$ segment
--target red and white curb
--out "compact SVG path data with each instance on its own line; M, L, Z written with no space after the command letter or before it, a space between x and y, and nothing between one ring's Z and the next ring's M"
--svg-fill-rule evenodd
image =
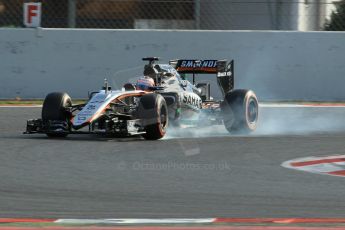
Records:
M304 171L312 173L329 175L336 176L340 176L345 177L345 155L332 155L334 156L317 157L311 156L313 157L308 157L295 159L283 162L281 165L286 168L288 168L296 170Z
M46 223L69 224L99 224L122 225L134 225L167 224L202 224L225 223L231 223L254 224L268 223L277 224L284 224L307 223L314 223L345 224L345 218L177 218L143 219L126 218L122 219L41 219L19 218L0 218L0 224L7 223Z
M163 219L20 219L0 218L0 230L36 230L38 227L27 225L31 224L39 223L39 228L50 230L73 230L77 229L94 230L135 230L139 229L144 230L226 230L307 230L315 230L326 229L324 228L320 228L319 225L327 225L327 230L345 230L345 218L341 219L342 218L208 218L186 219L177 219L173 218ZM5 224L12 224L17 223L17 226ZM26 223L22 226L18 224L18 223Z

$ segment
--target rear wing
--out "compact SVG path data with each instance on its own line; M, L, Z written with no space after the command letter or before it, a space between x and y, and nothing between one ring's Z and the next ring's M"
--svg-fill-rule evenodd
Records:
M217 74L217 82L221 89L224 96L228 92L234 88L234 61L222 60L205 60L183 59L179 59L177 60L172 60L168 63L177 70L181 74Z

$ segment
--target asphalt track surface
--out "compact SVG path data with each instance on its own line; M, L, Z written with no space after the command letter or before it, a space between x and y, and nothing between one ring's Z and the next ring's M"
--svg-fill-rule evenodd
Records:
M313 174L284 168L280 166L283 161L301 157L345 154L345 108L262 108L259 128L255 134L247 136L230 136L220 127L178 132L172 131L167 138L157 141L146 141L139 138L110 139L87 135L83 136L72 135L65 139L49 139L42 135L22 135L26 119L39 117L40 108L0 108L0 217L63 218L182 218L227 217L341 217L345 217L345 178Z

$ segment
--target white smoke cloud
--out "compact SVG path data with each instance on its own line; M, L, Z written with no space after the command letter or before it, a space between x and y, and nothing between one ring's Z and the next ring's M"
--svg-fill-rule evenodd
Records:
M334 133L345 132L345 107L320 107L306 106L285 105L281 106L271 106L267 107L261 106L260 109L257 130L247 135L252 136L281 135L306 135L315 134ZM230 136L239 136L231 134L225 129L223 125L213 125L215 126L201 127L196 127L190 128L186 127L178 128L169 128L165 139L182 138L198 138L203 137ZM241 134L240 136L245 136Z

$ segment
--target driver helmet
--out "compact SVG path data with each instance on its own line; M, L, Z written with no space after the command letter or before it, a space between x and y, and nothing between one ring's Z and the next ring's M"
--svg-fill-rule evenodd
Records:
M137 80L136 87L138 90L142 90L147 91L151 89L149 88L155 86L155 82L154 82L153 78L147 76L143 76L141 77Z

